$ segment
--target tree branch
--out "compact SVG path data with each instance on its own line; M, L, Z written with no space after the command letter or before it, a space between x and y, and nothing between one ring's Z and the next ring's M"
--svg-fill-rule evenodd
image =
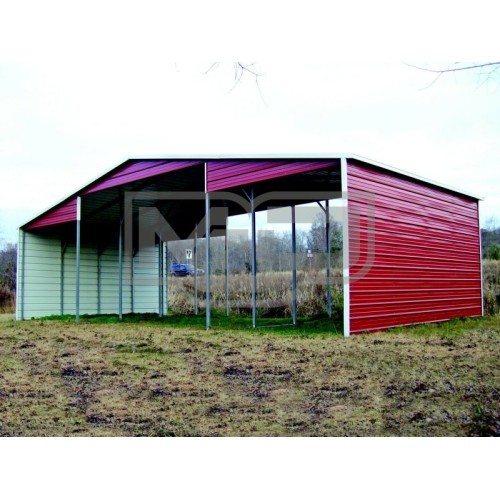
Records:
M442 74L444 73L460 71L481 68L489 66L500 66L500 62L490 62L486 63L478 64L462 67L443 69L433 69L422 67L408 63L402 63L406 65L413 68L425 71Z
M436 76L429 84L421 89L419 90L425 90L433 86L442 75L449 73L479 69L479 78L485 77L483 82L480 83L480 85L484 84L490 79L492 75L500 69L500 62L492 62L473 64L465 66L460 66L441 69L435 69L414 65L409 63L403 62L406 66L423 71L434 73ZM493 68L485 71L486 67ZM454 64L460 64L458 61Z

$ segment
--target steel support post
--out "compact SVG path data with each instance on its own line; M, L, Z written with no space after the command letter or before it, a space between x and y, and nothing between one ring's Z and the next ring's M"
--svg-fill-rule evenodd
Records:
M159 317L163 316L163 278L162 280L163 274L163 258L162 254L163 246L161 238L159 236L158 241L158 305Z
M163 270L164 269L163 277L164 289L164 294L165 306L164 311L167 316L169 312L169 300L168 277L168 240L164 244L164 256L163 260L164 264Z
M98 250L97 263L97 313L100 314L101 312L101 275L102 257L102 253L99 248Z
M118 309L119 319L122 319L123 315L123 219L121 219L119 227L118 248L118 276L119 280L118 301Z
M326 276L327 298L327 312L330 319L332 316L332 302L331 279L331 252L330 229L330 217L329 200L326 200L325 204L326 226L326 249Z
M194 262L194 270L195 268L194 277L194 314L198 316L198 258L197 243L198 237L198 224L195 225L194 244L193 256Z
M65 276L64 269L65 261L64 257L66 252L67 244L61 240L61 248L60 271L60 314L63 315L64 313L64 288Z
M295 206L291 206L292 224L292 315L293 325L297 325L297 269L296 234L296 215Z
M77 209L76 232L76 272L75 295L75 322L79 324L80 308L80 257L81 235L81 197L77 196Z
M228 218L226 218L225 239L225 286L226 316L230 316L230 310L229 289L229 263L228 240Z
M211 262L210 239L211 224L210 211L210 196L208 192L206 192L205 197L205 220L206 242L206 330L210 329L211 325Z
M131 313L134 313L135 304L134 303L135 296L134 290L135 270L135 254L132 248L131 263Z
M250 199L251 207L251 255L252 263L251 267L252 277L252 325L255 329L257 325L257 260L256 235L256 223L255 204L254 189L252 186Z

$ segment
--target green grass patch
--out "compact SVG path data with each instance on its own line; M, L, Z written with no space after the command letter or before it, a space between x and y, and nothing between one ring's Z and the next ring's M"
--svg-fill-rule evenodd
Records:
M121 320L117 314L95 315L80 315L80 322L92 324L137 324L156 325L180 329L206 330L206 318L204 314L194 315L170 314L166 316L160 316L156 314L138 314L132 313L123 315ZM304 317L298 318L297 326L293 325L290 318L258 318L256 332L272 331L277 334L292 335L342 335L342 323L336 319L331 319L326 316L311 318ZM213 330L236 331L253 330L251 316L235 314L228 317L222 311L212 311L211 326ZM74 324L75 315L54 315L40 318L40 321L61 321Z

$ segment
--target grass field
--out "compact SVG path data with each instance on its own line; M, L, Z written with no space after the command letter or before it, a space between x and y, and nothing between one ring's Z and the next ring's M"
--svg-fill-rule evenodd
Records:
M209 332L204 331L202 321L191 323L180 316L161 321L130 319L121 323L112 318L87 319L78 326L67 320L0 321L0 436L453 436L500 435L500 380L498 366L500 339L500 316L475 320L461 320L345 339L325 323L306 324L295 330L286 327L253 331L242 323L218 321L221 325Z

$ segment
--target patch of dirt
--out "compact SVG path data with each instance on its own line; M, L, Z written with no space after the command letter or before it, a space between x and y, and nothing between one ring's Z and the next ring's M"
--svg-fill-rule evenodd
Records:
M345 339L333 336L279 335L273 332L191 330L179 328L165 329L163 325L111 324L70 324L56 321L30 322L0 326L0 435L35 436L295 436L497 436L499 431L499 376L500 318L481 321L481 329L443 336L439 328L421 336L408 333L382 333Z

